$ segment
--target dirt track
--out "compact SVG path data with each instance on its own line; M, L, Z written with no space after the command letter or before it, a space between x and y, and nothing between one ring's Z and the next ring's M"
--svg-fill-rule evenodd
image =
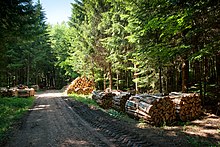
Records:
M186 142L178 136L172 134L160 132L156 128L142 129L136 127L133 123L129 123L124 121L120 121L111 117L105 113L100 110L97 110L81 103L71 100L66 97L61 95L61 93L54 93L57 91L49 91L49 92L39 95L36 100L35 105L29 114L19 130L16 130L14 134L6 145L8 147L45 147L86 146L104 146L102 147L111 146L187 146Z

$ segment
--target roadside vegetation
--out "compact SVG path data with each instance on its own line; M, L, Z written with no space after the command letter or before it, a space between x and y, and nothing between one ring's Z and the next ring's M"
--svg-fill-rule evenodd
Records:
M96 102L91 98L91 95L83 95L73 94L69 94L69 96L73 99L88 105L91 106L96 106L94 107L100 108Z
M13 124L15 124L28 110L33 104L34 100L34 97L26 98L10 98L4 97L6 98L0 98L0 134L0 141L5 137L6 133L7 132L12 128Z
M129 121L129 122L133 120L129 118L125 113L119 112L113 109L110 109L106 110L101 108L91 97L91 95L83 95L73 94L69 94L70 97L75 100L83 103L91 107L94 107L103 111L107 113L111 116L115 118L117 118L123 120Z
M193 146L219 146L220 144L220 142L216 142L215 140L208 138L207 139L204 137L197 135L189 135L198 132L198 129L201 131L205 129L202 127L206 125L205 122L207 121L211 121L209 117L207 116L208 117L204 117L204 121L200 120L201 122L201 127L197 128L196 130L196 126L197 126L194 121L188 121L186 122L178 121L171 126L169 126L165 124L159 128L155 128L153 129L158 129L158 132L173 132L174 134L178 134L186 137L187 142ZM147 123L142 119L135 121L136 120L130 118L129 116L122 112L119 112L113 109L103 110L91 97L91 95L83 95L73 94L69 94L70 98L83 103L87 105L92 108L94 108L94 107L103 111L106 113L107 113L112 117L129 122L137 123L136 124L136 126L141 129L145 129L153 126Z

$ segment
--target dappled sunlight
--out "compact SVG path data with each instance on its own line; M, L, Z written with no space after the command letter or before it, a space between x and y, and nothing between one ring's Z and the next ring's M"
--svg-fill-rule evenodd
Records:
M192 121L191 125L185 127L185 128L184 132L188 134L198 135L204 137L210 137L214 138L218 140L220 140L220 117L217 116L213 114L209 114L211 115L205 116L202 120L198 120Z
M67 96L67 94L62 92L59 92L51 90L47 92L42 94L36 94L37 98L44 98L45 97L50 98L53 97L51 98L56 97L62 97Z
M51 106L49 105L37 105L33 108L28 110L37 111L35 110L40 110L49 109L47 108Z
M146 123L137 123L136 126L137 128L144 129L150 126Z
M213 114L207 114L200 119L188 122L177 122L177 124L173 126L166 125L159 127L152 127L150 124L146 123L139 121L141 122L136 123L135 127L141 129L138 131L149 132L153 132L159 135L161 134L165 137L169 137L176 141L181 140L188 139L185 141L193 141L197 143L206 144L207 142L205 141L209 140L211 144L216 144L220 143L220 117Z
M208 138L214 142L216 143L216 142L220 141L220 117L217 116L213 114L207 114L207 115L202 118L203 119L199 119L189 122L182 122L181 121L182 125L174 126L164 126L162 127L163 129L166 133L166 135L173 136L179 135L180 132L190 137L190 138L195 137L195 138L199 137L204 138Z
M68 139L66 140L59 146L63 147L72 145L75 146L83 146L81 145L85 146L89 146L90 144L90 146L92 145L88 142L84 140L74 140Z

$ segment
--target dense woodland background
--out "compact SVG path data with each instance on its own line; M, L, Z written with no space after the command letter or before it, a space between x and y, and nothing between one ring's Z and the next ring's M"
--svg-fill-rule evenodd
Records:
M203 104L211 103L216 104L220 99L220 1L214 0L101 0L73 0L72 7L72 15L68 23L64 23L55 25L46 24L46 17L39 0L36 4L31 0L0 0L0 86L14 86L20 84L30 85L37 84L42 88L61 88L79 75L84 75L96 81L96 89L104 89L108 87L113 89L130 90L135 90L141 92L158 93L156 92L167 93L172 91L193 92L198 92L202 96Z

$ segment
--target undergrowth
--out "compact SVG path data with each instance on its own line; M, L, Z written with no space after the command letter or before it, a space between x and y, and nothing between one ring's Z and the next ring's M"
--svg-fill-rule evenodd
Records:
M4 138L7 131L12 128L12 126L16 121L22 117L25 112L27 112L28 108L33 105L34 97L29 97L31 98L0 98L0 133L0 141Z

